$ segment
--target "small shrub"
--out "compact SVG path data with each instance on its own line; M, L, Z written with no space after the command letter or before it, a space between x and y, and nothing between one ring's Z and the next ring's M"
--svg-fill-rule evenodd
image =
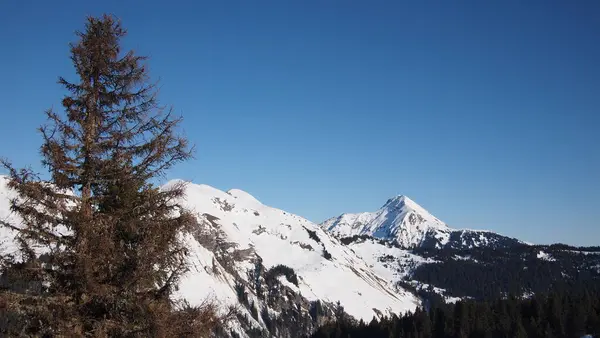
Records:
M310 238L317 242L318 243L322 242L316 233L316 231L309 230L308 228L304 227L305 229L308 233Z
M273 331L273 322L269 314L268 308L266 306L262 308L261 313L261 317L266 326L269 331Z
M323 249L323 257L328 260L331 260L332 256L324 247Z
M250 305L250 309L249 309L251 313L253 319L257 320L258 322L258 313L257 304L254 304L253 301Z
M245 306L249 306L248 301L248 295L243 284L236 281L235 288L238 299L239 302Z
M289 282L297 286L298 286L298 278L294 270L288 266L282 265L277 265L266 272L265 276L265 280L269 285L273 285L275 280L279 276L284 275Z
M309 244L301 243L301 242L297 244L303 249L311 251L314 251L313 247Z

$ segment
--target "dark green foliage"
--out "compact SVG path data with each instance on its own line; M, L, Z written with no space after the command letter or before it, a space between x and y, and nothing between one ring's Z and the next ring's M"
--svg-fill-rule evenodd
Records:
M371 240L378 243L383 245L390 246L400 247L396 241L391 242L386 240L374 238L368 235L352 235L354 236L344 237L340 238L340 242L345 245L347 245L356 242L362 242L366 240Z
M309 311L309 313L313 321L315 321L320 317L324 316L325 314L325 310L321 302L322 301L317 300L310 302Z
M345 323L347 320L347 316L345 312L344 308L340 301L337 301L335 305L334 304L333 312L335 320L339 323Z
M416 264L411 268L412 272L408 279L446 290L446 295L458 297L469 297L482 300L496 298L508 294L520 295L534 293L547 292L554 288L573 289L589 283L600 283L600 256L598 247L574 247L562 244L529 246L498 234L486 233L485 238L492 242L482 247L471 247L481 232L452 232L453 241L440 249L424 242L421 247L410 250L413 254L432 259L437 263ZM389 247L402 248L397 242L374 238L366 235L357 235L339 239L344 244L349 245L366 241L370 241ZM401 282L403 287L411 289L420 296L434 303L440 301L441 297L432 290L417 289L405 282ZM399 258L390 255L377 258L385 264L393 264ZM553 259L548 260L536 257L542 251Z
M265 280L268 285L275 285L275 279L279 276L284 275L289 282L297 286L298 286L298 278L294 270L288 266L282 265L278 265L268 270L265 274Z
M272 322L267 306L263 307L260 314L262 319L266 326L269 331L269 332L274 333L273 320Z
M258 305L253 302L251 302L249 306L249 309L252 316L255 320L258 320L258 311L257 307Z
M332 256L326 249L324 245L321 241L321 240L316 233L316 231L309 230L308 228L304 227L307 232L308 233L310 238L314 240L315 242L320 243L321 243L322 249L322 255L325 259L330 260L331 260Z
M246 334L251 338L264 338L268 337L268 333L264 332L265 331L258 328L252 328L248 330L247 329Z
M460 250L454 249L414 249L413 253L426 257L433 258L437 263L419 265L413 272L411 279L447 290L448 294L457 297L470 297L481 300L497 298L506 294L522 295L526 293L534 293L547 292L552 289L574 289L580 285L600 283L600 273L596 267L600 265L600 254L594 254L596 248L576 248L563 245L541 246L532 246L520 245L507 250L497 250L487 247ZM541 250L553 259L547 260L536 257ZM456 257L468 258L461 259Z
M248 294L245 289L245 287L242 283L236 282L235 288L238 299L240 303L248 308L250 306L249 301Z
M259 255L255 261L254 269L247 271L248 279L249 281L253 281L251 287L253 287L255 291L258 298L263 300L263 290L262 283L261 274L265 267L262 264L262 259Z
M372 320L370 324L349 322L342 320L327 325L319 329L312 337L318 338L339 337L365 338L412 337L447 337L451 338L468 337L478 338L523 337L580 337L587 333L596 336L600 334L600 289L597 285L566 292L559 291L524 299L509 298L495 301L462 301L455 304L443 304L433 307L427 312L420 309L401 317L395 316Z
M323 246L323 257L328 260L331 260L332 256Z
M321 241L317 234L316 235L316 231L309 230L308 228L304 227L307 232L308 233L310 238L314 240L315 242L320 243Z

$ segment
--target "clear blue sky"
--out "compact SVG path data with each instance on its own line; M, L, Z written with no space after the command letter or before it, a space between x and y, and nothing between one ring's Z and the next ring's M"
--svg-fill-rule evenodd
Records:
M43 111L52 106L58 109L64 91L55 83L58 75L73 77L67 43L74 40L73 30L82 29L85 15L109 12L119 16L130 33L125 45L150 58L151 75L162 82L161 100L185 117L184 130L197 147L196 159L171 171L170 178L183 178L225 189L243 188L268 205L279 207L317 222L341 213L377 210L391 195L406 194L453 227L484 228L537 243L560 242L584 245L600 245L600 1L312 1L171 1L0 1L0 113L0 155L11 158L15 164L39 166L37 126L44 122Z

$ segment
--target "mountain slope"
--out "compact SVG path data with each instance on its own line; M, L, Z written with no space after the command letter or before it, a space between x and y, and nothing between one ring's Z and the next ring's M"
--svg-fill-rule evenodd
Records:
M264 205L248 194L239 190L231 190L226 193L205 185L197 185L189 184L185 204L199 215L200 224L212 223L219 227L227 241L232 243L235 249L248 250L261 258L263 266L268 269L280 264L291 267L299 277L297 291L309 300L340 301L349 314L358 318L371 318L374 314L372 309L376 308L383 312L402 312L413 309L418 301L408 293L396 294L386 286L387 282L368 268L366 264L349 249L327 234L315 224L301 217ZM251 268L246 261L240 265L240 270ZM339 281L344 281L345 287L339 288Z
M184 299L193 305L201 304L208 299L213 299L224 306L238 306L236 318L222 335L261 336L294 337L311 332L318 325L332 316L338 302L346 313L357 319L369 320L375 315L412 311L420 304L420 300L410 292L392 287L389 281L376 273L348 247L324 231L317 225L301 217L264 205L249 194L239 190L224 192L206 185L188 184L183 204L197 214L197 225L191 232L183 234L189 248L191 269L182 279L179 289L175 297ZM0 219L18 223L18 218L8 210L8 199L11 195L0 176ZM6 253L14 249L12 232L3 230L0 234ZM166 184L175 184L176 180Z

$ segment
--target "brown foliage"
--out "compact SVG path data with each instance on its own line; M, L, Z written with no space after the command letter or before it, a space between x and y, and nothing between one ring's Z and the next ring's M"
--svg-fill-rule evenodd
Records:
M192 156L186 139L176 134L176 128L182 119L171 117L171 111L158 105L155 85L148 83L147 69L142 63L146 59L131 52L121 53L119 42L126 33L117 20L107 15L100 18L88 18L84 32L77 33L79 40L71 45L71 58L78 77L78 82L70 82L61 77L58 82L69 92L62 101L64 115L47 110L48 124L39 128L43 138L41 154L51 176L50 182L43 182L29 170L17 170L4 162L10 173L9 187L19 194L11 203L11 209L22 218L22 225L2 224L17 231L21 247L21 263L17 258L4 257L4 275L13 281L4 284L0 297L4 336L158 337L206 336L218 322L217 309L211 304L195 308L177 306L170 297L182 273L186 271L186 249L179 234L195 223L194 216L177 203L184 191L181 183L162 190L153 184L173 165ZM24 287L15 288L19 279ZM43 261L39 256L40 251L45 252Z

